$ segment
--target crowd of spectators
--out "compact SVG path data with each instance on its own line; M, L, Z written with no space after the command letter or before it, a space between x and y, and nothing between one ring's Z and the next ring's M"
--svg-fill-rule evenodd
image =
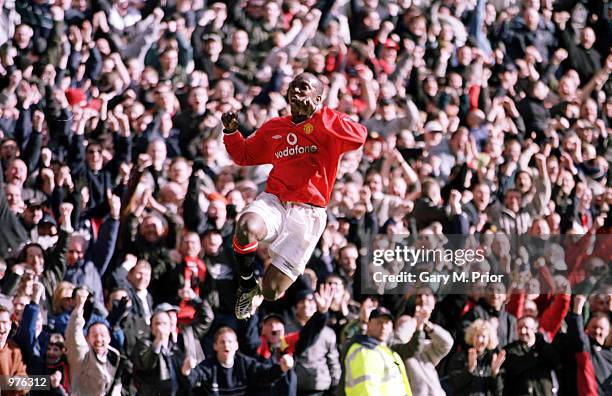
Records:
M388 356L405 372L413 395L612 395L612 285L609 274L611 256L609 207L612 203L609 134L612 130L612 7L604 0L229 0L0 0L0 375L49 375L50 390L31 394L118 395L258 394L293 395L369 394L347 368L352 339L368 336L396 347ZM324 104L364 124L370 133L364 147L341 158L325 231L304 275L276 303L265 302L251 319L239 322L234 315L237 274L231 248L236 217L264 188L270 165L242 168L233 163L222 143L221 113L238 112L240 132L249 137L264 121L290 112L285 95L290 80L304 70L317 76L325 85ZM367 247L394 248L393 234L505 235L489 244L496 258L471 271L497 268L522 280L449 295L430 283L392 293L370 289ZM561 236L541 249L518 249L512 235ZM388 379L380 367L371 367L367 380L382 384ZM261 274L270 261L263 245L255 260ZM432 271L443 271L443 264L431 262Z

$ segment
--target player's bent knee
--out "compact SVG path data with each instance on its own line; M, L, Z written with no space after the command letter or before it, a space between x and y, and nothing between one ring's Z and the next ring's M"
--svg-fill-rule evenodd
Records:
M245 243L254 239L259 240L264 239L267 231L265 224L262 218L258 215L254 213L246 213L241 216L238 222L236 230L236 234L239 239L244 239Z
M276 290L268 288L263 288L262 290L262 294L265 300L270 301L274 301L278 299L280 295Z

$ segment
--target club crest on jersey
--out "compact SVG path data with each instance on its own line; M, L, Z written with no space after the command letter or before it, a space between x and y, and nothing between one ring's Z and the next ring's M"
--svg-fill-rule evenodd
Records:
M304 125L304 133L308 135L309 134L313 132L314 128L314 126L310 123L308 123Z

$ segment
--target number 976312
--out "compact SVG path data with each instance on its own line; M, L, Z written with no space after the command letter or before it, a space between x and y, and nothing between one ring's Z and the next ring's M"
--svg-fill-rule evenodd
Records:
M25 390L30 391L37 390L41 391L46 390L50 390L51 386L50 376L0 376L0 391L13 390Z

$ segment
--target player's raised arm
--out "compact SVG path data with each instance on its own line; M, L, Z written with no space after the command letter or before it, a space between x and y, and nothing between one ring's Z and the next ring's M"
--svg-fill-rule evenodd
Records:
M341 141L342 152L356 150L364 144L367 137L367 128L361 124L350 119L348 115L338 112L334 112L336 116L333 123L332 133Z
M228 152L235 163L241 166L250 166L271 163L271 153L268 148L269 146L265 144L265 124L250 136L246 140L238 130L238 123L237 114L230 112L222 114L222 120L224 128L224 143Z

